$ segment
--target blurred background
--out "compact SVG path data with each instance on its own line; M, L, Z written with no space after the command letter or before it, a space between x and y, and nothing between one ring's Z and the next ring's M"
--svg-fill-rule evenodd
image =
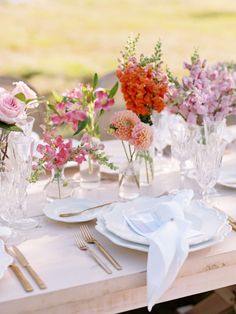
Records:
M201 56L208 59L209 63L220 61L236 61L236 0L230 0L30 0L0 0L0 14L1 18L0 37L0 76L12 76L25 79L42 95L46 95L52 90L62 91L73 86L80 81L88 81L96 71L100 77L116 69L119 54L125 43L129 33L140 33L139 51L150 54L157 40L161 39L163 46L163 60L172 70L177 75L181 74L183 60L189 60L194 48L198 48Z

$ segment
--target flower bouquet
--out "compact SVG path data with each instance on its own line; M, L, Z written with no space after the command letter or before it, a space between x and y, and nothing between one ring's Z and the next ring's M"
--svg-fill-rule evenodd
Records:
M191 63L184 63L184 68L190 73L183 78L181 83L168 71L169 80L170 84L169 91L166 97L166 102L167 106L171 112L180 116L186 121L185 128L191 136L189 136L189 143L186 145L181 144L183 155L190 151L193 159L196 170L196 177L199 184L203 190L203 195L206 195L207 188L212 188L216 183L218 176L225 145L224 141L225 119L228 115L236 113L236 86L232 71L224 64L219 64L207 67L205 60L201 60L196 50L191 59ZM184 137L181 135L182 141Z
M139 118L142 122L148 125L152 126L152 115L153 111L161 112L164 108L164 97L167 91L167 78L161 69L161 43L159 42L156 44L153 55L149 57L142 55L138 59L136 55L136 48L139 36L134 38L130 36L121 57L119 60L119 65L116 73L121 85L121 91L122 91L127 109L133 111ZM141 184L146 185L152 183L154 176L154 171L153 158L154 150L152 146L150 150L140 152L135 156L143 166L140 168L144 168L144 175L141 179ZM145 167L148 162L149 166Z
M92 85L86 85L80 84L75 88L60 95L53 93L54 98L54 102L48 102L48 108L44 136L44 140L45 144L39 145L37 150L43 156L38 159L32 179L35 181L40 173L45 170L54 170L52 177L56 178L60 177L64 167L68 161L75 161L80 167L80 187L91 188L97 187L100 181L100 165L104 165L112 169L116 168L108 159L104 152L104 146L99 139L100 132L98 123L100 116L114 104L114 96L118 88L117 84L109 91L97 87L98 77L95 73ZM72 140L65 142L62 136L57 134L62 133L61 126L71 127L75 135L80 135L80 143L75 147L72 146ZM57 180L50 180L55 182Z
M127 160L125 167L120 169L119 184L121 197L131 199L137 197L139 194L140 183L139 182L139 167L137 164L135 159L136 153L146 151L150 146L153 140L153 133L152 129L149 124L143 123L137 115L133 112L129 110L124 110L115 113L112 117L111 124L110 123L109 133L113 135L118 139L122 141L122 143ZM146 161L147 173L149 173L148 168L152 165Z
M9 137L11 132L24 132L24 127L27 122L27 115L29 110L36 107L39 103L39 99L34 91L27 86L24 82L20 81L13 83L14 88L10 91L5 90L4 88L0 88L0 164L0 171L3 171L9 158L8 150L9 142Z

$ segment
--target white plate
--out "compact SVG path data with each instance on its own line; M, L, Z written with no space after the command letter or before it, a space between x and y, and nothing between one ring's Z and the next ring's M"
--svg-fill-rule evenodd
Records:
M135 250L144 252L148 252L149 246L125 240L108 231L106 228L104 223L102 219L98 219L95 227L98 232L110 240L110 241L119 246ZM189 251L192 252L200 250L211 246L219 243L223 241L227 235L231 232L232 228L227 224L222 227L222 228L217 235L217 236L207 241L194 245L190 246L190 247Z
M217 182L219 184L226 187L232 188L236 188L236 173L234 168L230 170L227 170L221 171L220 176Z
M43 210L44 214L49 218L56 221L72 223L88 221L93 219L96 218L100 211L99 209L91 210L89 210L77 216L67 217L63 217L65 218L58 216L62 213L64 213L83 210L87 208L99 205L99 203L97 202L86 199L68 198L60 200L56 200L52 202L47 204L45 208Z
M0 238L0 279L2 278L5 272L9 266L10 265L12 264L13 260L13 258L5 252L4 245L3 239L2 241Z
M145 208L156 206L161 203L166 199L170 199L171 196L164 196L159 198L143 197L131 202L113 204L107 212L103 216L105 224L107 230L113 233L123 239L129 241L141 244L147 245L148 243L146 238L136 233L130 228L125 219L123 215L124 210L127 215L127 212L135 207L135 211L142 210ZM225 213L213 208L207 207L198 201L194 200L189 207L185 212L186 219L190 221L193 229L199 232L199 235L197 237L193 237L189 239L191 245L193 245L207 241L215 236L222 227L227 221L227 216Z

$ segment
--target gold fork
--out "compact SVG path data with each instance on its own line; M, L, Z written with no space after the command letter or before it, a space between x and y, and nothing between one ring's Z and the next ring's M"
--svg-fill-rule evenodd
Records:
M108 266L98 257L94 251L89 248L77 232L75 235L75 240L76 244L80 250L88 251L101 268L103 268L103 270L109 274L113 273L112 272Z
M95 239L91 232L89 228L86 224L81 224L80 228L82 236L83 236L84 240L88 243L90 243L95 244L100 251L111 263L117 270L122 270L122 268L121 266L110 254L102 245L102 244L98 242L96 238Z

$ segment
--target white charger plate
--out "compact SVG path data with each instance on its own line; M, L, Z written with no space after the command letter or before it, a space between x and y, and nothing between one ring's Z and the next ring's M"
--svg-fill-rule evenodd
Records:
M117 203L112 205L109 210L105 213L103 217L106 229L110 232L121 238L125 240L144 245L148 245L148 242L146 238L134 232L129 226L126 221L124 217L123 212L133 211L135 205L135 211L142 210L145 208L156 206L161 203L165 200L167 200L172 196L165 196L158 198L151 198L147 197L143 198L140 198L138 202L134 201L123 203ZM195 200L191 202L191 205L184 211L186 219L190 221L193 229L199 232L199 235L194 237L189 238L190 245L195 245L200 243L205 242L213 238L226 223L227 219L227 215L223 212L217 210L217 209L205 206L200 202Z
M217 182L219 184L226 187L232 188L236 188L236 172L234 168L230 169L232 170L227 170L221 171L220 176Z
M12 264L13 260L13 258L9 255L6 253L4 246L4 244L3 240L0 239L0 279L2 278L5 272L9 266L10 265Z
M135 250L143 252L148 252L149 246L147 245L137 243L125 240L117 236L111 232L107 230L104 222L103 219L98 219L95 228L98 232L110 240L110 241L119 246ZM190 246L190 247L189 251L192 252L207 248L223 241L227 235L231 232L232 228L228 225L230 224L225 224L215 237L207 241L197 244Z
M71 212L75 212L84 210L84 209L99 205L99 203L91 200L85 199L69 198L65 198L67 199L56 200L52 202L47 204L43 211L46 216L51 219L57 221L71 223L83 222L92 220L97 217L97 216L100 212L100 209L90 210L84 212L79 215L70 217L60 217L59 215L63 213Z

